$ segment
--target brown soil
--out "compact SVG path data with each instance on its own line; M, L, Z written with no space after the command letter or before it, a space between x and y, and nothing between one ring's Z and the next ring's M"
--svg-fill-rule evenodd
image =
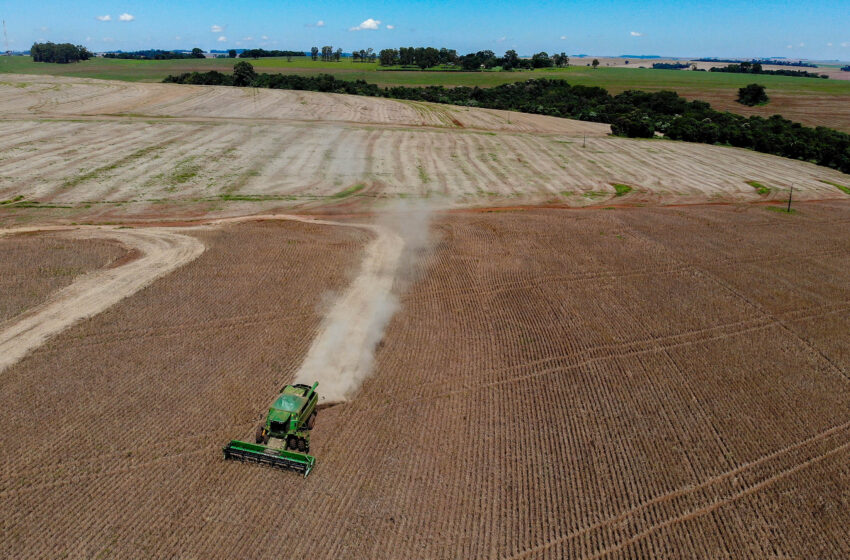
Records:
M267 557L282 552L291 557L561 558L566 557L847 557L850 552L850 354L847 350L850 203L799 203L797 215L785 215L749 205L445 214L433 226L439 243L420 263L419 280L404 297L377 355L376 371L351 402L321 410L311 446L320 463L309 477L222 460L220 447L232 437L249 438L275 392L296 372L320 324L323 294L347 287L369 236L361 230L288 222L232 225L195 233L209 248L198 259L98 316L72 328L5 372L0 381L0 497L0 555L11 557Z
M71 284L78 276L119 262L126 258L128 250L117 242L99 239L77 240L58 234L26 234L0 237L0 314L0 324L28 309L45 301L51 293Z

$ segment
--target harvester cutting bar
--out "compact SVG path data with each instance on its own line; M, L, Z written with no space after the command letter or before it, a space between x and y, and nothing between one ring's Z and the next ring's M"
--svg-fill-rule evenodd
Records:
M314 466L316 461L315 457L302 453L281 449L275 449L259 444L254 444L236 440L232 440L228 445L223 448L225 459L255 462L279 468L290 469L303 473L305 479Z

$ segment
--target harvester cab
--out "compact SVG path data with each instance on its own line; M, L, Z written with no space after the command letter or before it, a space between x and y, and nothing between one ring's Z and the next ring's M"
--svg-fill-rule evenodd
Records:
M300 384L285 386L270 407L265 421L258 426L254 444L233 439L223 450L225 458L255 462L272 466L296 470L307 476L314 466L316 459L308 454L310 447L310 432L314 426L317 415L318 394L316 390L318 381L312 387Z

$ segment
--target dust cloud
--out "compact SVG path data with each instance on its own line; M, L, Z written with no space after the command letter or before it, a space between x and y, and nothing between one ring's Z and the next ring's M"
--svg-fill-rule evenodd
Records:
M347 401L371 373L377 347L391 318L399 308L399 296L416 277L416 265L430 246L431 238L429 231L430 220L436 208L432 203L401 201L384 210L375 224L351 224L371 230L376 235L366 248L359 272L347 289L341 294L328 311L302 365L295 376L295 383L311 384L318 380L321 405Z

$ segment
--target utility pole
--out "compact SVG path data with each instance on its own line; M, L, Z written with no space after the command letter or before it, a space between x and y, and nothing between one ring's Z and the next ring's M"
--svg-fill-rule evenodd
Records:
M793 184L792 184L790 189L788 202L787 211L789 214L791 211L791 207L793 191Z
M2 21L5 46L5 54L7 55L11 55L11 51L9 47L8 35L7 34L5 20Z

